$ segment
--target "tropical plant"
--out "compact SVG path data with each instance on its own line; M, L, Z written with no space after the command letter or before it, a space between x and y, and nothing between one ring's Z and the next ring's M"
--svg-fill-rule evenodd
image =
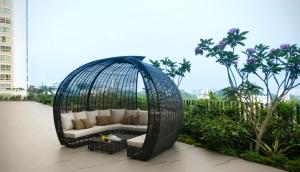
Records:
M218 100L219 99L215 93L211 91L209 91L208 94L209 100Z
M263 142L267 144L268 145L272 145L276 139L280 140L280 144L283 146L292 146L289 150L287 156L290 158L300 157L300 147L298 146L293 146L294 145L300 144L300 125L294 122L288 121L287 122L284 118L278 117L273 117L270 121L270 123L263 138Z
M150 60L152 59L148 60L151 62L153 66L162 70L161 67L160 61L158 60Z
M230 101L237 101L238 99L237 94L237 90L232 88L233 87L225 87L227 88L223 88L222 90L224 97L225 95L225 100Z
M190 73L191 69L191 65L190 61L187 61L184 57L183 60L180 64L179 62L180 66L175 70L175 73L178 77L177 84L178 88L180 84L181 84L182 80L185 76L186 71L187 72Z
M296 144L289 146L285 146L284 144L280 143L279 139L276 137L274 142L273 142L272 146L270 146L264 142L262 141L260 141L259 145L261 149L261 150L265 155L273 157L274 156L280 155L284 156L287 152L287 151L293 147L298 146L300 146L300 144ZM256 143L256 140L252 140L255 141Z
M45 96L49 95L53 95L55 90L55 88L50 86L43 85L38 88L38 92L47 95Z
M169 57L165 57L164 59L158 60L149 60L152 65L158 68L167 75L174 81L175 81L177 77L177 81L176 83L177 87L179 87L182 81L182 80L187 72L190 73L191 69L191 63L184 58L183 57L183 61L180 63L175 62L170 59Z
M36 101L41 103L51 105L53 101L54 94L55 88L53 87L51 87L43 85L37 88L31 85L27 91L27 95L26 100Z
M274 49L262 44L258 44L253 48L249 48L242 52L245 56L245 64L236 50L240 46L245 46L244 41L248 32L249 31L242 32L237 28L231 28L228 32L226 37L222 39L218 44L214 44L213 39L200 39L200 42L195 50L195 55L202 54L207 51L206 57L211 57L216 59L216 62L224 66L226 70L230 86L237 94L238 100L246 103L245 113L247 118L251 123L256 136L256 143L255 148L258 153L260 142L265 133L271 117L277 106L290 90L300 85L300 83L298 79L300 74L300 49L297 45L283 44L278 48ZM257 111L255 109L255 104L257 101L257 95L264 89L267 100L267 112L265 116L259 116ZM262 84L258 85L251 80L254 78L260 80Z

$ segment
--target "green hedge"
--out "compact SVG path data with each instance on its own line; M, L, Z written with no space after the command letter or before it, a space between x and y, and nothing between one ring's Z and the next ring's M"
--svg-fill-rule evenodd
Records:
M252 127L248 121L241 116L241 112L238 106L213 106L211 103L208 108L207 101L200 100L197 104L187 108L184 117L184 126L181 134L177 139L182 142L215 150L221 153L236 156L241 156L248 160L264 164L273 166L291 171L299 171L300 155L300 146L294 146L289 149L283 154L275 154L271 156L265 156L261 151L259 155L253 152L253 143L252 139L255 139L255 135ZM293 145L300 144L300 125L297 120L296 104L292 102L281 102L271 119L265 135L262 140L272 148L272 145L277 137L282 148L289 147ZM260 111L262 116L266 112L261 107Z

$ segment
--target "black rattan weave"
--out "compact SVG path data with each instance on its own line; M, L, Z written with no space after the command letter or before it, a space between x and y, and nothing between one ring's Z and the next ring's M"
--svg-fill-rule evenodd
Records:
M136 135L129 134L115 133L113 134L115 135L121 139L120 141L110 141L112 142L102 141L100 140L100 136L96 137L90 139L88 143L88 149L92 151L99 151L106 152L111 154L123 149L127 147L127 142L125 142L129 139L136 137Z
M73 139L65 138L61 123L60 113L71 111L75 112L80 111L89 111L99 109L110 109L114 108L137 109L137 92L138 74L140 74L143 80L145 89L147 96L148 118L148 126L145 141L143 147L136 152L129 155L133 158L147 160L165 150L171 147L174 143L182 127L183 121L183 105L181 96L179 90L170 78L155 67L142 61L145 57L137 56L123 56L119 57L107 58L88 63L78 68L68 75L61 83L55 95L53 107L54 117L54 121L59 141L63 145L74 144L75 141L80 143L82 138ZM82 139L88 139L86 137Z

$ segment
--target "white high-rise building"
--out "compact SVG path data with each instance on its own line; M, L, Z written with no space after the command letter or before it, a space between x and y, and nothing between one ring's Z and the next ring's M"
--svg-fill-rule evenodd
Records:
M12 0L0 0L0 95L11 95L12 93L12 89L14 86L14 70L13 45L13 13L13 9L12 11L13 4Z

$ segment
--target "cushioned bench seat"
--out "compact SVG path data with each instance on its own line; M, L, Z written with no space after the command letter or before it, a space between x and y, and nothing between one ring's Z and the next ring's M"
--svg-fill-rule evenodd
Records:
M85 136L102 132L112 130L126 130L142 132L146 132L147 130L147 125L125 125L118 123L116 124L114 124L102 126L93 126L92 128L77 130L74 129L70 130L66 130L64 131L65 137L70 138L77 138Z
M121 124L120 128L117 129L124 130L135 131L140 132L144 132L144 134L147 130L147 125L127 125Z
M138 136L131 139L127 140L127 145L130 146L139 148L143 148L141 147L143 146L146 135L147 134L143 134L143 135Z

